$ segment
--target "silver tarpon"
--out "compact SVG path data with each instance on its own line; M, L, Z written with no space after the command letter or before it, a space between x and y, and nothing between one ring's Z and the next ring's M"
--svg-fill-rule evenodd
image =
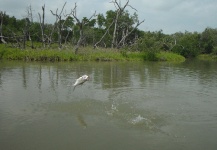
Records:
M82 76L77 79L76 80L76 81L73 86L74 87L73 90L74 91L76 86L81 85L88 80L89 80L89 77L86 75L84 75Z

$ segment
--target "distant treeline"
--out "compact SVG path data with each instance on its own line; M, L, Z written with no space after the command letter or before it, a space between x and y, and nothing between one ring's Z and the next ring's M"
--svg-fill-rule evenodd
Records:
M122 7L115 1L112 2L117 6L115 10L108 10L105 15L93 13L91 16L85 17L78 19L76 15L77 5L72 9L70 13L66 14L64 10L66 2L59 13L58 9L54 12L50 11L57 20L52 24L45 23L46 18L45 11L45 4L42 8L41 13L38 13L39 21L37 22L33 21L31 5L27 10L27 17L20 19L16 19L13 15L12 17L6 14L6 12L0 11L0 36L1 40L0 42L10 46L22 49L30 48L34 49L41 48L39 49L57 47L60 49L70 49L74 48L76 53L79 47L84 46L91 46L94 48L102 47L119 49L129 51L138 51L142 52L145 51L153 53L161 51L168 51L178 53L185 57L195 57L200 54L217 54L217 29L207 28L201 33L195 32L178 32L170 35L164 34L162 30L153 32L139 30L138 26L145 21L139 21L137 13L131 14L124 8L128 6L128 2Z

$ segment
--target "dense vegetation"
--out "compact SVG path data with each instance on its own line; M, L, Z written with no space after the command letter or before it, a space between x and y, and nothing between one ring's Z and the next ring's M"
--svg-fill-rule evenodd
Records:
M0 45L0 58L1 58L9 60L15 60L36 61L144 61L148 60L161 61L165 61L182 62L186 60L183 56L173 53L164 52L160 52L155 54L144 52L133 52L119 51L112 49L93 49L92 47L88 47L82 48L78 54L74 54L72 50L64 49L60 50L56 49L40 49L36 50L28 49L23 50L6 47L5 45Z
M124 7L117 7L117 10L108 10L105 15L101 14L93 14L90 18L84 17L80 20L77 18L76 13L77 5L69 14L62 14L66 3L63 6L61 12L51 12L56 19L55 24L49 24L45 23L45 4L42 8L42 13L38 14L40 22L33 22L31 7L28 6L27 17L22 19L17 19L8 15L4 12L0 11L0 58L32 60L40 60L46 59L48 55L53 56L48 59L55 60L99 60L103 59L108 60L112 59L119 60L123 59L128 60L136 57L145 60L168 60L169 57L176 57L175 53L183 56L186 58L196 57L201 54L208 54L217 55L217 29L210 28L206 28L202 33L185 31L185 33L178 32L170 35L164 34L162 30L153 32L147 32L139 30L138 27L144 21L139 21L136 12L132 15L124 8L128 6L128 1ZM119 4L113 1L115 5ZM95 57L93 54L94 51Z

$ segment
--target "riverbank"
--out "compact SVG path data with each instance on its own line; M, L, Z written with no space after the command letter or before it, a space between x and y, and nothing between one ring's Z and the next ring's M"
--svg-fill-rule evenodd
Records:
M75 55L73 50L68 50L46 49L29 49L23 50L7 47L1 44L0 49L0 59L13 60L34 61L87 61L169 61L182 62L186 59L182 56L174 53L168 52L161 52L157 53L147 52L130 52L122 51L111 49L103 49L81 48L78 53L79 54Z
M216 61L217 61L217 55L207 54L200 54L202 55L198 55L197 58L197 59L202 60Z

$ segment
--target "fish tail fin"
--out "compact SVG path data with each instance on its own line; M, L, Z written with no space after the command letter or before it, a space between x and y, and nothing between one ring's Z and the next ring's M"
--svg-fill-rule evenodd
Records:
M76 86L73 85L73 91L74 91Z

